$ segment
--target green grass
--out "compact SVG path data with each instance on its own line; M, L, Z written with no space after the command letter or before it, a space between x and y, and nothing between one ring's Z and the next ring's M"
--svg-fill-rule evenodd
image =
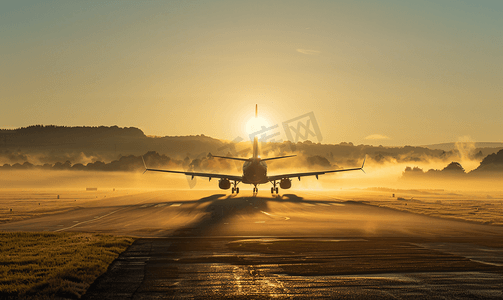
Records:
M43 299L62 298L77 299L81 297L96 278L105 272L111 262L133 242L133 238L97 234L77 233L56 233L0 232L0 298L24 298Z

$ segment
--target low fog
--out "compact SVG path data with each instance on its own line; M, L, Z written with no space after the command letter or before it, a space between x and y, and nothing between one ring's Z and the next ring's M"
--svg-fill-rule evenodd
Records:
M216 179L210 182L203 178L196 178L192 181L183 175L150 172L143 175L144 168L142 156L149 168L242 175L242 162L217 158L212 155L249 158L251 154L251 142L245 141L236 143L200 135L176 137L147 137L139 128L101 127L70 127L37 125L13 130L0 130L0 176L3 188L82 188L90 186L108 188L162 188L175 189L202 188L217 189ZM472 143L468 137L462 137L458 142L420 147L416 146L391 147L358 145L348 142L337 144L314 143L308 140L295 143L290 142L260 143L261 158L292 155L296 157L267 161L269 175L360 167L366 156L365 173L359 171L336 173L321 176L319 180L310 177L292 180L292 189L330 189L378 187L424 189L500 189L498 182L503 178L503 144L493 143Z
M320 176L319 180L309 177L298 180L293 178L292 189L310 189L314 190L380 187L418 189L481 190L501 190L498 184L503 177L503 150L483 157L481 150L474 147L473 143L456 143L456 149L449 152L441 151L433 152L420 147L387 148L376 151L380 147L356 146L349 144L329 145L308 143L273 143L261 144L262 158L286 155L296 155L296 157L268 161L268 175L360 167L366 156L365 173L358 171L336 173ZM87 187L116 188L217 189L216 178L211 182L201 177L190 181L190 177L176 174L152 173L142 174L145 169L142 160L142 156L149 168L188 171L194 171L242 175L242 162L216 158L210 152L203 152L180 159L173 158L155 151L149 151L142 155L134 155L121 156L114 160L106 161L99 160L99 156L76 155L71 153L64 157L67 161L40 164L43 160L30 160L30 156L20 152L3 154L4 162L8 156L9 161L27 160L13 164L5 163L0 168L0 177L4 188L82 188ZM214 155L249 157L251 153L248 143L230 144ZM324 155L322 150L332 150ZM334 149L339 154L334 155Z

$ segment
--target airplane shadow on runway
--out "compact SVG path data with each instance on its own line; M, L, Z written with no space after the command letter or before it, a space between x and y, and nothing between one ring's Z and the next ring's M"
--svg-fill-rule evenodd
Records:
M185 204L194 203L209 203L203 210L207 215L196 222L175 231L171 236L179 237L184 236L203 236L210 235L217 227L225 225L231 221L234 217L241 215L249 215L258 214L262 212L269 212L268 203L272 202L308 203L332 203L337 201L307 201L302 197L292 194L285 194L280 196L270 197L260 197L256 196L248 197L238 197L233 195L220 194L216 194L194 201L180 202ZM186 206L186 213L191 213L199 209L197 206Z

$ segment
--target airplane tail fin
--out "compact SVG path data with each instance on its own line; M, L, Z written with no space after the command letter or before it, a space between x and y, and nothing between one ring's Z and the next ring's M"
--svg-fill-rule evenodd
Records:
M254 138L253 149L253 157L254 159L258 158L259 154L258 153L258 138L256 137Z
M258 138L255 136L253 144L253 159L254 159L258 158L259 154L258 153ZM258 116L258 104L256 104L255 114L255 118L259 117Z

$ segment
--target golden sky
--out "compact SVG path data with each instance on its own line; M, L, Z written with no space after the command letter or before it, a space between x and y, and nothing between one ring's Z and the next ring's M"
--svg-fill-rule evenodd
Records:
M117 125L123 127L139 127L148 135L189 135L202 134L229 140L246 136L245 127L257 103L260 115L271 125L278 124L313 111L325 143L352 142L356 144L417 145L456 141L462 138L482 142L503 141L503 1L204 1L6 1L0 2L0 128L17 128L36 124L76 126Z

